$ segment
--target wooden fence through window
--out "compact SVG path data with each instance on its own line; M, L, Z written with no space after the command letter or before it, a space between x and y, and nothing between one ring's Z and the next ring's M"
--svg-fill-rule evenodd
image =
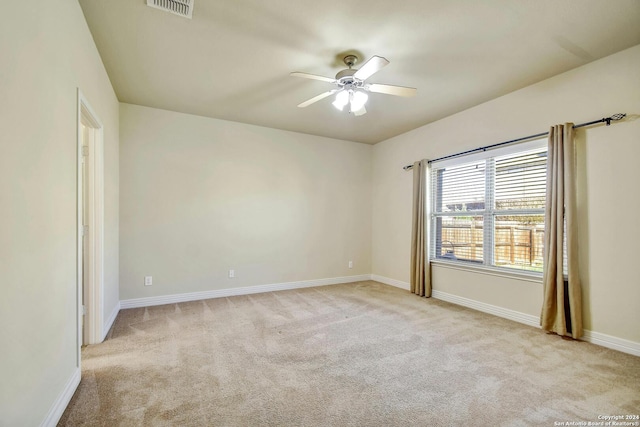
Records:
M537 223L529 224L516 221L496 221L494 239L494 264L498 266L509 266L538 271L542 271L543 253L544 225ZM477 261L483 261L483 222L474 220L462 221L458 219L451 221L443 218L442 225L440 256L451 257L452 254L458 259Z

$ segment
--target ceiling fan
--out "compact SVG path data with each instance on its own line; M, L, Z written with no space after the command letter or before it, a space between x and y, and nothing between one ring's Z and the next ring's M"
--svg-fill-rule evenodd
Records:
M299 77L323 81L334 84L337 88L323 93L301 103L298 107L303 108L332 95L337 94L332 104L341 111L349 104L349 112L356 116L360 116L366 113L365 104L368 99L367 92L371 92L408 97L414 96L417 92L416 88L382 84L370 84L365 81L389 63L387 59L375 55L368 60L358 69L351 68L358 62L358 57L354 55L348 55L344 57L344 63L349 67L337 73L335 78L331 78L302 72L291 72L291 76Z

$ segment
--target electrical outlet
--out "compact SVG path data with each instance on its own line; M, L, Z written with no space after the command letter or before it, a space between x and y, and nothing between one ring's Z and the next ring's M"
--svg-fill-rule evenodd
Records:
M231 269L229 271L229 278L235 278L235 270Z
M152 276L145 276L144 279L144 285L147 286L151 286L152 284Z
M348 268L351 269L353 268L353 261L349 261L348 264Z

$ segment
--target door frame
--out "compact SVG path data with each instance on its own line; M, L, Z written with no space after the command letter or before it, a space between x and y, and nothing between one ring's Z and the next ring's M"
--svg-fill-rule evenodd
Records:
M89 154L87 158L88 192L88 226L87 245L88 257L87 261L88 277L86 313L84 321L88 332L89 344L95 344L103 341L104 283L104 131L102 123L97 115L79 88L77 94L77 286L78 368L80 364L80 351L83 341L83 230L83 175L82 171L83 153L83 136L82 125L89 127Z

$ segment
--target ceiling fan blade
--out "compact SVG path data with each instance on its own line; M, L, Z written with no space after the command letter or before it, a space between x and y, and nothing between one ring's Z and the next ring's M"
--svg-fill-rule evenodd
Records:
M365 86L370 92L386 94L407 97L411 97L416 95L417 89L415 88L399 86L382 84L369 84Z
M323 93L312 98L298 105L299 108L303 108L308 106L329 96L336 92L336 90L332 90Z
M300 77L309 79L313 79L327 82L331 83L335 83L337 81L334 79L322 76L311 74L300 72L292 72L289 76Z
M389 64L389 61L385 58L378 56L374 55L357 70L353 76L354 77L361 80L365 80L372 75L377 72L385 66Z
M363 105L359 110L355 111L353 111L351 112L355 115L353 116L359 116L363 115L367 113L366 109Z

